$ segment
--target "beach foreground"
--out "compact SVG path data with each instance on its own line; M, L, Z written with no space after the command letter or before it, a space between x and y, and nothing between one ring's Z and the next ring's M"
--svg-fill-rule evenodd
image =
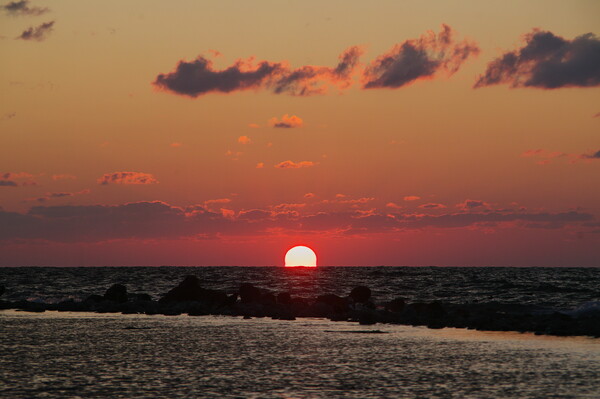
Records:
M482 398L552 397L556 398L595 397L600 393L597 377L600 373L600 341L592 338L541 337L530 334L479 332L460 329L433 329L391 325L362 326L319 319L302 319L287 321L258 318L247 320L237 317L199 317L152 315L124 315L53 311L35 313L0 310L0 345L2 349L0 383L0 396L15 398L40 397L115 397L140 398L144 397L295 398L441 397Z

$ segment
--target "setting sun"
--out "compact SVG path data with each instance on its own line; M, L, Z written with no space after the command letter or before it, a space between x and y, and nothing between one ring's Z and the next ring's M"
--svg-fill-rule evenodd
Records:
M285 258L285 267L295 267L299 266L312 267L317 267L317 258L315 252L311 248L304 246L296 246L287 251Z

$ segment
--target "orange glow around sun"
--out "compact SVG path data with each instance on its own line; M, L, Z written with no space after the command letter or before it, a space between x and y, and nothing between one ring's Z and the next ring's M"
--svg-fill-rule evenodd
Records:
M287 251L285 258L285 267L295 267L299 266L312 267L317 267L317 257L315 253L311 248L304 246L296 246Z

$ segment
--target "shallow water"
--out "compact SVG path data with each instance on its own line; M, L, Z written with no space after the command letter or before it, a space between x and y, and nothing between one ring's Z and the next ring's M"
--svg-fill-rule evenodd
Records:
M176 397L253 398L373 398L387 397L460 398L596 398L600 396L600 339L539 337L528 334L506 333L487 333L455 329L432 330L424 328L391 325L361 326L318 319L287 321L264 319L244 320L232 317L213 317L122 315L57 312L35 314L0 310L0 396L10 398L46 397L51 398L73 397L170 398Z

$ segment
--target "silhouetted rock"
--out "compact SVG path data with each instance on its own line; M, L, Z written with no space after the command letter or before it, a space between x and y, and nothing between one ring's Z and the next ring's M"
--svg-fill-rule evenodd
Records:
M5 292L5 286L1 285L0 286L0 296L2 296Z
M360 315L358 320L360 325L372 325L377 323L377 318L375 314L371 312L362 312Z
M386 309L392 312L400 312L404 310L406 304L404 298L396 298L388 303L386 306Z
M261 294L260 289L249 283L243 283L240 285L239 292L240 298L242 303L251 303L260 301Z
M190 275L185 277L183 281L176 287L167 292L158 302L163 303L193 301L205 302L211 305L222 306L226 305L230 299L224 291L201 288L199 279L195 276Z
M370 299L371 295L371 291L368 287L364 286L358 286L354 288L353 288L350 294L350 298L351 298L355 301L353 302L362 303L366 302Z
M134 301L151 301L152 299L150 295L146 293L135 293L131 294L128 294L128 298Z
M103 296L95 294L92 294L86 298L84 302L100 302L106 299Z
M127 302L127 290L125 286L121 284L114 284L108 289L104 295L104 299L120 303Z
M278 304L289 305L291 304L291 295L287 292L283 292L278 294L276 299Z
M323 303L331 306L335 310L333 311L341 312L346 310L348 305L345 299L334 294L325 294L317 297L316 300L317 303Z
M259 302L265 305L272 305L276 304L276 299L275 295L269 292L265 293L262 293Z

